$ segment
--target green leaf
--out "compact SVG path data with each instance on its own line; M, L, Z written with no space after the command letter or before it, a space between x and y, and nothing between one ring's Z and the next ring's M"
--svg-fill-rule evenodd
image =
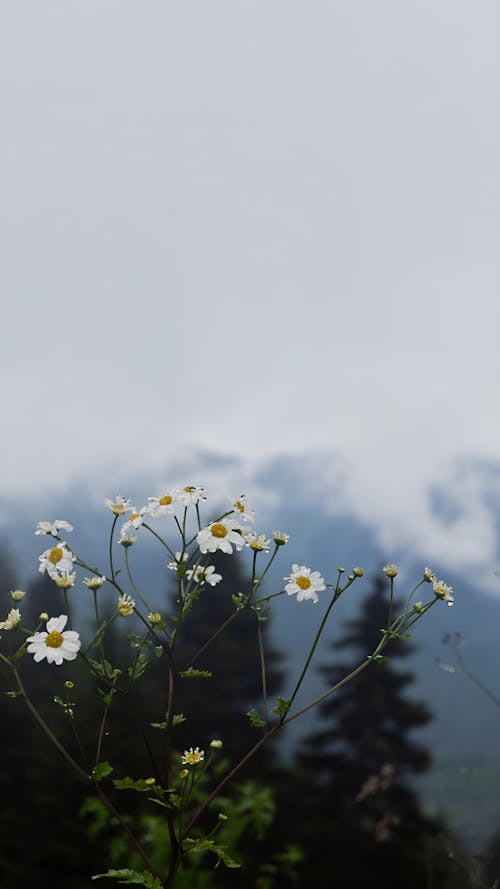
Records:
M166 800L154 797L148 797L147 799L151 802L157 805L170 811L178 811L180 804L180 799L179 795L173 792L165 792L169 794L168 795Z
M225 847L216 845L213 840L205 839L196 839L186 838L184 842L184 847L186 852L204 852L209 851L216 855L218 859L224 863L229 868L239 868L241 865L234 860L226 851Z
M140 678L143 674L149 662L149 656L146 651L141 651L138 655L133 665L128 668L128 673L130 677L134 680Z
M182 678L190 678L197 677L206 678L210 678L212 675L211 671L205 670L198 670L190 667L186 670L179 673Z
M121 884L131 884L144 886L148 889L162 889L162 885L159 879L147 872L140 872L130 869L109 869L106 873L94 875L91 879L95 880L104 878L115 879Z
M292 701L284 698L278 695L278 702L277 706L271 711L281 716L286 714L289 711Z
M113 671L112 665L105 659L101 662L90 658L86 658L96 674L102 678L109 678Z
M94 780L99 781L108 776L113 772L113 768L108 761L103 761L95 765L92 770L92 776Z
M265 727L265 722L256 710L252 708L246 715L250 718L251 725L254 727Z
M126 777L122 779L113 779L113 783L116 789L121 790L134 790L140 792L150 791L156 782L154 778L139 779L135 780L130 777Z

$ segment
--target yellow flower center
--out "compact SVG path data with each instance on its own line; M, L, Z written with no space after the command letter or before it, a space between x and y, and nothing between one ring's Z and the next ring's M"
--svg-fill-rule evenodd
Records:
M200 754L201 753L195 752L191 753L188 753L185 758L189 765L194 765L200 762L202 758Z
M183 491L187 493L193 493L195 490L194 486L187 486L183 488Z
M237 500L235 504L237 510L241 512L239 513L244 513L245 511L245 506L241 501Z
M48 634L46 641L46 646L53 648L58 648L63 644L64 640L63 635L57 631L53 631Z
M220 522L215 522L217 523L212 524L211 529L212 536L219 538L224 538L228 532L226 527Z
M297 578L296 579L296 584L303 590L310 588L311 584L311 582L309 578L301 575Z
M48 557L48 560L53 564L57 564L63 557L63 551L61 547L55 547L50 550Z
M170 495L165 495L159 499L159 504L162 506L166 506L171 504L172 502L172 496Z
M133 521L140 517L140 515L139 513L135 513L130 516L130 521Z

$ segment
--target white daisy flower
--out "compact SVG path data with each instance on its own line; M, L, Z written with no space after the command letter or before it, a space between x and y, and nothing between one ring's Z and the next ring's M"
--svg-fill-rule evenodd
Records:
M55 575L50 575L58 587L62 589L68 589L74 585L76 578L76 573L64 570L62 571L56 571Z
M35 662L39 662L46 657L48 663L62 664L64 660L74 660L81 645L78 632L70 630L63 631L68 619L65 614L58 617L49 619L46 625L46 631L36 633L27 639L28 644L27 651L34 656Z
M318 592L325 589L325 584L323 578L318 571L313 571L305 566L300 566L293 563L291 573L283 579L289 581L285 587L285 591L290 595L297 594L297 601L301 601L310 599L315 603L319 602Z
M99 589L106 581L106 576L102 575L95 575L91 577L84 577L83 582L89 589L95 591Z
M266 539L265 535L263 534L258 535L253 532L248 532L243 535L244 536L245 544L249 547L258 552L259 551L269 552L270 544L270 539Z
M132 615L134 611L135 605L135 600L127 594L121 594L118 601L117 609L120 615L126 617Z
M7 617L5 621L0 621L0 629L9 630L14 629L18 627L21 621L21 615L19 609L11 608L9 612Z
M240 495L240 497L236 499L230 499L233 509L234 516L230 516L233 520L245 523L253 523L255 520L255 514L249 505L247 495Z
M175 560L168 563L167 566L170 570L174 570L177 571L181 564L188 560L188 553L186 552L182 555L181 551L175 551Z
M222 575L215 573L215 566L210 565L206 567L200 566L196 567L198 568L187 570L186 575L189 580L194 579L195 583L198 584L208 583L209 585L214 586L222 580Z
M131 505L131 499L125 499L122 495L117 495L114 501L109 498L105 498L104 501L105 505L116 515L124 515L126 512L133 511L133 507Z
M174 490L159 497L148 497L149 504L145 511L150 515L155 518L161 517L166 514L174 514L178 498Z
M121 545L125 547L129 547L133 545L137 540L137 536L132 535L126 533L121 533L118 541ZM123 528L122 531L123 532Z
M286 545L290 539L288 534L279 530L275 530L273 533L273 538L276 546Z
M206 500L206 498L203 487L193 486L187 486L174 492L175 499L179 501L184 507L197 504L198 502Z
M133 512L129 517L122 527L120 531L120 536L128 536L134 530L138 530L141 526L143 524L145 508L137 512Z
M65 520L56 520L52 523L45 521L39 521L37 525L37 530L35 530L35 535L45 535L58 536L59 530L64 530L69 532L73 531L73 526Z
M215 522L204 528L197 535L197 542L201 553L213 552L220 550L231 555L233 551L232 543L239 552L244 544L244 539L236 529L234 522L229 519L221 519L220 521Z
M436 580L433 584L433 590L436 596L442 599L447 602L450 606L454 604L453 588L441 580Z
M64 540L55 546L47 550L39 556L39 573L47 572L51 578L55 580L58 572L70 572L75 558L71 552L67 549Z
M204 760L204 752L198 746L194 748L190 747L189 750L185 750L181 758L182 764L187 764L193 766Z

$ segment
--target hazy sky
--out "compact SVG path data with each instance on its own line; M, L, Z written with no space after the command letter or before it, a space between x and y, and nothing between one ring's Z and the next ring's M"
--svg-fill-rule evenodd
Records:
M468 525L473 526L476 493L459 477L457 459L499 460L500 310L499 306L500 8L494 0L376 0L132 2L128 0L3 0L0 13L0 52L2 191L2 492L24 497L105 471L150 469L195 448L252 457L318 451L341 455L349 477L348 491L374 515L379 508L395 519L422 509L427 483L448 478L471 507Z

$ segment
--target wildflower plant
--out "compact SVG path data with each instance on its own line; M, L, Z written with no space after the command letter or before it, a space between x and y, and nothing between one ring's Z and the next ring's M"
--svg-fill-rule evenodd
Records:
M104 563L98 567L87 563L67 539L74 527L65 520L39 521L35 534L53 538L39 558L39 571L47 574L64 598L64 612L58 615L41 612L37 627L26 627L22 618L24 591L12 590L1 622L0 662L10 671L16 687L7 693L21 697L34 719L66 761L119 825L132 853L121 868L93 876L160 889L172 887L195 853L209 854L229 868L239 866L222 842L216 841L229 817L219 807L228 801L223 795L244 764L287 725L318 705L372 664L385 660L384 649L392 638L405 638L412 627L437 601L453 602L452 591L427 568L407 597L403 611L394 615L393 596L397 567L389 564L383 570L390 585L390 603L386 624L375 647L354 670L318 697L298 707L295 703L335 603L365 573L358 565L348 574L340 567L330 583L315 569L295 562L287 564L282 588L270 593L264 591L265 579L278 554L282 559L290 539L285 531L254 532L255 514L244 494L230 501L231 507L220 515L204 517L207 501L203 487L189 485L149 497L140 509L122 495L103 500L112 516ZM206 726L206 736L191 738L192 746L181 750L176 743L176 726L190 717L175 711L179 687L187 678L206 682L200 694L210 696L210 672L203 670L203 653L244 613L254 613L262 695L261 706L248 712L248 743L246 753L235 763L220 758L225 738L213 738L216 727ZM135 749L145 742L149 770L144 777L121 776L123 764L106 760L106 724L118 698L126 698L147 669L151 657L163 663L164 703L157 721L149 724L161 734L161 758L155 759L143 732L129 739ZM262 626L271 605L300 609L314 607L320 599L327 603L303 663L285 697L269 700L266 672L266 649ZM47 719L33 704L23 677L23 658L32 656L39 669L56 670L78 660L88 669L89 685L96 693L97 722L91 747L86 743L76 704L66 697L74 682L64 680L66 699L54 696L71 722L74 746L57 736ZM229 617L205 639L195 655L187 658L182 646L182 627L186 621L196 621L199 596L220 596L217 586L222 578L210 561L218 550L233 558L246 559L249 566L248 588L232 593ZM146 590L141 589L133 570L133 557L145 534L152 536L165 555L165 575L176 583L176 614L163 614ZM161 870L127 809L127 796L121 790L141 794L162 823L168 852ZM107 661L107 638L112 631L122 633L129 639L132 659L126 672ZM75 628L76 602L85 587L92 594L94 627L89 632L86 622ZM427 601L412 603L416 590L424 585L431 592ZM126 865L139 860L141 870ZM153 757L154 777L149 774Z

